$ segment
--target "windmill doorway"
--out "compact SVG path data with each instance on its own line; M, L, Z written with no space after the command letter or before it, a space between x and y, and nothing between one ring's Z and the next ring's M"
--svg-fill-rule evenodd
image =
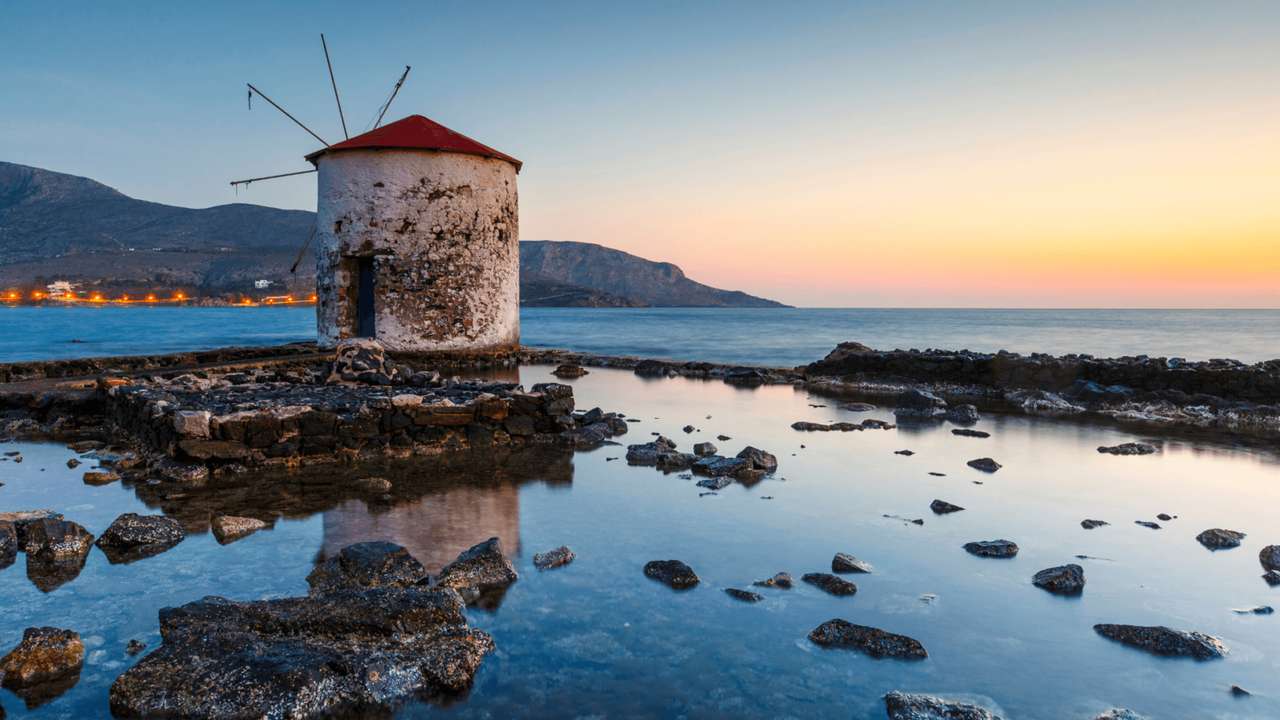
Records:
M353 258L356 266L354 275L356 286L356 337L376 338L375 283L374 258L370 256Z

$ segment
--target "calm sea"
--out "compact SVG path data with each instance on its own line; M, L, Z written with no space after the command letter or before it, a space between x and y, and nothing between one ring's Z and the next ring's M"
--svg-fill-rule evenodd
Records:
M807 363L821 357L841 341L854 340L876 348L932 348L1054 353L1082 352L1104 357L1141 354L1198 359L1229 357L1250 362L1280 357L1280 310L1057 310L911 309L635 309L533 308L522 311L522 337L525 344L608 354L624 354L737 363L789 366ZM314 314L312 308L90 308L0 307L0 362L23 360L169 352L237 345L267 345L314 338Z

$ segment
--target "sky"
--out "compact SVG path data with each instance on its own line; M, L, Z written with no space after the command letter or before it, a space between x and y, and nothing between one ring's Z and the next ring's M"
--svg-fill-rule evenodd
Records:
M134 197L195 208L237 201L314 210L314 175L260 183L235 192L229 180L303 169L316 141L257 98L248 110L245 83L250 81L332 143L343 136L318 39L325 32L352 134L368 127L405 64L414 68L387 117L420 113L524 161L520 179L521 238L593 242L680 265L693 279L805 306L972 307L1280 307L1280 2L636 2L365 2L357 3L0 3L0 159L91 177Z

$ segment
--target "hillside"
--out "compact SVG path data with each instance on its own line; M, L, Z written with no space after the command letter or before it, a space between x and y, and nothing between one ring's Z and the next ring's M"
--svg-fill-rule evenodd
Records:
M314 225L314 213L238 203L195 210L134 199L94 180L0 161L0 287L37 287L59 279L81 282L86 288L124 291L185 288L202 295L248 292L259 278L273 281L273 287L308 293L314 286L314 263L308 251L294 275L288 272ZM537 241L521 243L521 303L532 306L714 306L765 307L779 304L734 291L720 290L692 281L675 265L645 260L623 252L588 243Z

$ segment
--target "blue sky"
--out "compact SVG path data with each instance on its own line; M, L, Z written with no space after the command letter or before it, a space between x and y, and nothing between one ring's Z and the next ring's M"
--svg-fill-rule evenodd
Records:
M6 3L0 11L0 159L93 177L138 198L195 207L238 201L313 209L315 180L309 175L232 192L230 179L301 169L315 142L263 102L247 111L244 82L253 82L333 143L341 136L318 38L325 31L352 132L367 126L404 64L414 68L388 119L419 112L525 161L521 182L522 237L597 242L680 264L694 277L806 305L1276 305L1280 256L1260 247L1280 225L1258 188L1274 180L1280 56L1280 3L833 2L633 3L235 3L125 3ZM1118 248L1145 258L1153 247L1176 247L1180 262L1137 276L1080 275ZM1197 253L1220 246L1222 240L1247 263L1202 280L1190 275ZM1050 248L1045 262L1027 254L1026 247ZM960 267L970 274L963 284L949 277Z

